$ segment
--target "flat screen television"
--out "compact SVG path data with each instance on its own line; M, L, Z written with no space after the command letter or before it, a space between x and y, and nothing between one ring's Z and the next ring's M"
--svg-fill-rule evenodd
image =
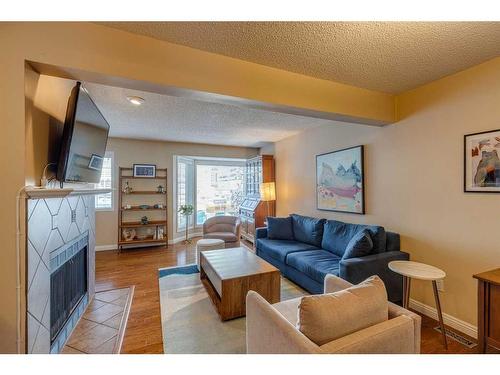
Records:
M57 169L57 180L59 180L62 188L64 182L72 182L99 183L101 172L109 131L109 124L91 98L86 90L82 87L80 82L78 82L72 90L68 102Z

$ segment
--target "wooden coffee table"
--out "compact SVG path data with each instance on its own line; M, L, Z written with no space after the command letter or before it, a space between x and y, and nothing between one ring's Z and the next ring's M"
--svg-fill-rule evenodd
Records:
M280 273L278 269L260 258L245 248L239 247L220 250L206 251L200 252L200 278L217 310L222 321L244 316L246 312L246 296L249 290L256 291L270 303L280 302Z

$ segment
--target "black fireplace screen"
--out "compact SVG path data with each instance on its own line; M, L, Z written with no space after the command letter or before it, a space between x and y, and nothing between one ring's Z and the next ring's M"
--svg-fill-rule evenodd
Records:
M51 274L50 286L51 292L50 310L51 326L51 342L55 339L64 325L87 291L87 245L75 254L59 268Z

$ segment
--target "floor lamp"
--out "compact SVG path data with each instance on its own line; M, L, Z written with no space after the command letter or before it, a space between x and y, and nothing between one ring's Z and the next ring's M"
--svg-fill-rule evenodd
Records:
M269 202L274 201L276 200L275 183L273 182L267 182L265 183L261 183L260 186L260 198L261 200L266 202L267 204L267 216L269 216L270 215Z

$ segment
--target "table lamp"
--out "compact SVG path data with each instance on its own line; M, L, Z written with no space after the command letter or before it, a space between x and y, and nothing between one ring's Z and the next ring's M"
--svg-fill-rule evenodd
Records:
M270 213L269 210L269 202L271 201L275 201L276 199L275 184L274 182L266 182L260 184L260 198L261 200L266 202L267 204L267 215L268 217Z

